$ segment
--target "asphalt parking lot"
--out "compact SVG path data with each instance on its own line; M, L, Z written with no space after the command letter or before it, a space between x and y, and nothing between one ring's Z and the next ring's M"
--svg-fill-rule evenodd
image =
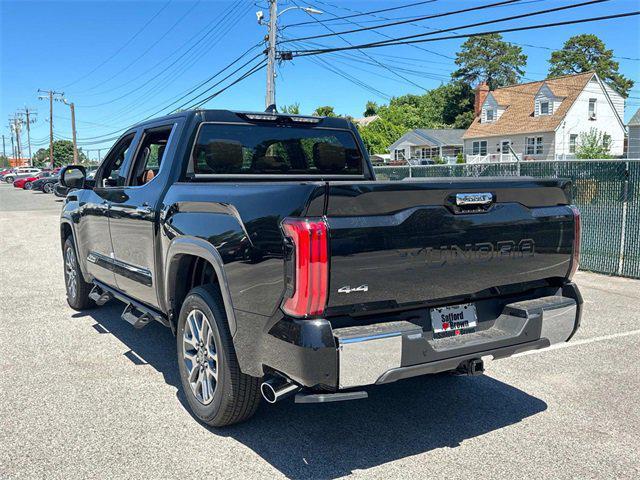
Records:
M486 376L469 378L442 375L408 380L372 389L367 400L323 405L297 405L288 400L273 406L263 405L252 421L221 430L205 428L190 416L178 387L175 342L168 330L156 323L138 332L119 318L123 306L115 302L85 313L76 313L66 306L57 218L62 203L52 195L23 191L0 183L0 477L5 478L335 478L350 475L372 478L555 478L640 478L640 282L581 272L576 276L586 302L582 328L570 344L488 364Z

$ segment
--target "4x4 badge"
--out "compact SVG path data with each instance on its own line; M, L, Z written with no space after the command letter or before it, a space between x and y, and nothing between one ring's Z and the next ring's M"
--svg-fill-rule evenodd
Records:
M338 293L345 293L347 294L357 292L368 292L368 284L364 284L357 287L352 288L349 286L344 286L338 289Z

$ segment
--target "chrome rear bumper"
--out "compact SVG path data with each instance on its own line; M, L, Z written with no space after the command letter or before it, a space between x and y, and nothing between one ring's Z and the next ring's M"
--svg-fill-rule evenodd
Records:
M480 323L476 332L457 337L435 340L430 329L405 321L380 324L364 327L352 327L334 330L338 346L339 367L338 386L343 389L379 383L386 383L407 377L452 370L466 360L488 356L495 358L503 358L528 350L543 348L553 344L567 341L576 329L579 309L576 299L558 296L550 296L506 305L498 318Z

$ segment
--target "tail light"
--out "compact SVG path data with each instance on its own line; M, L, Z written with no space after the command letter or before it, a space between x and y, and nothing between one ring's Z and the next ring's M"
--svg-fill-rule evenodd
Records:
M571 279L578 269L579 264L580 250L581 240L580 242L581 232L581 217L579 209L575 206L571 205L570 207L573 213L574 223L574 238L570 272L569 273L569 279Z
M328 293L328 249L327 226L324 220L320 218L287 218L281 223L286 239L286 263L287 297L282 306L284 312L292 316L303 317L323 314L326 305Z

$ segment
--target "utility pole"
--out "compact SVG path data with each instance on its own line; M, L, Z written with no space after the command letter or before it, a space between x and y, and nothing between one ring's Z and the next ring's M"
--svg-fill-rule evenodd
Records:
M16 144L16 154L18 159L22 159L22 152L21 145L20 136L22 125L22 120L19 114L16 113L10 120L12 124L13 130L15 132Z
M265 106L267 111L276 111L275 78L276 78L275 65L277 57L276 47L277 25L278 17L288 11L297 9L304 11L308 14L318 15L324 12L311 7L293 6L284 9L278 15L277 6L277 0L269 0L269 18L267 23L263 22L264 16L262 10L256 13L259 25L267 25L268 31L266 38L268 45L266 50L267 58L267 76ZM292 59L283 57L280 59Z
M13 124L10 124L11 138L12 154L12 158L16 159L15 147L14 142L14 137Z
M27 131L28 149L29 156L30 166L33 166L33 162L31 146L30 139L30 125L36 122L36 118L31 118L31 115L34 114L33 110L25 106L24 110L20 112L26 114L26 127Z
M46 94L47 95L40 95L38 99L45 99L48 97L49 101L50 113L49 117L50 131L50 164L52 169L55 168L53 153L53 141L54 143L53 134L53 104L54 96L60 97L65 94L62 92L58 92L51 90L46 90L38 89L38 92Z
M5 139L5 135L3 134L2 134L2 138L3 152L3 157L6 157Z
M266 95L265 108L268 110L275 109L276 100L275 99L275 70L276 48L277 18L277 0L269 0L270 5L269 10L268 37L267 64L267 76Z
M75 109L74 102L68 102L64 97L60 100L70 107L71 119L72 129L73 151L73 163L76 164L78 163L78 155L76 135Z

